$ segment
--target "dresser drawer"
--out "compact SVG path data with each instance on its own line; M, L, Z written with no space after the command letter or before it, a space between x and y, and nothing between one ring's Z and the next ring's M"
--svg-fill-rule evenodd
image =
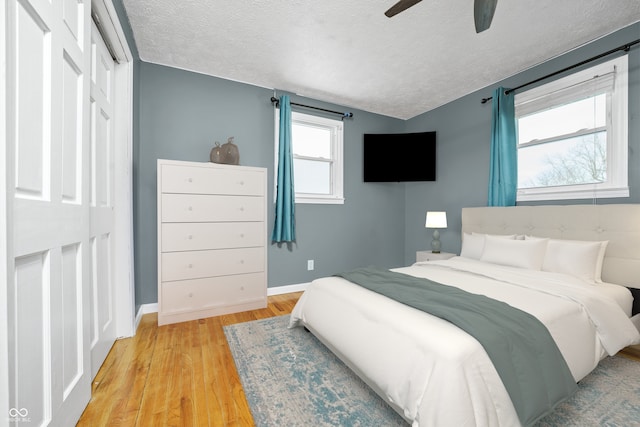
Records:
M162 264L161 271L161 278L162 282L170 281L219 276L257 272L263 272L265 268L265 253L264 248L241 248L239 249L226 249L161 253L161 260Z
M213 223L162 223L161 251L166 252L195 250L253 247L263 247L266 241L264 222L234 222L230 223L220 222Z
M162 194L161 218L162 222L225 222L248 221L263 221L265 216L264 198L248 196L222 196L185 194Z
M166 193L215 194L254 195L265 196L265 174L259 171L235 170L231 167L219 168L209 166L205 167L166 165L162 165L162 191Z
M265 280L265 273L248 274L199 279L162 283L162 304L161 311L166 314L220 307L241 304L253 301L266 299Z

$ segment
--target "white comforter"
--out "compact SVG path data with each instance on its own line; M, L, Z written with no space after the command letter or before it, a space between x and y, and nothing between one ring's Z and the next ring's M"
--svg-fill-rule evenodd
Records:
M476 340L450 323L367 290L338 277L329 277L314 281L301 297L292 313L290 326L304 324L413 426L516 426L520 424L510 399L486 352ZM565 275L503 267L457 257L450 260L425 263L393 270L446 284L503 301L535 316L546 325L566 360L577 382L587 375L606 354L611 355L628 345L640 343L640 335L627 316L632 297L626 289L616 285L590 284Z

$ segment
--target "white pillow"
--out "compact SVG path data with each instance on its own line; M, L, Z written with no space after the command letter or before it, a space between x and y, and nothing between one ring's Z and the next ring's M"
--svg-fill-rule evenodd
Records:
M545 254L547 239L525 240L515 240L486 236L485 241L484 250L480 259L482 261L497 264L510 266L534 270L541 270Z
M483 235L464 233L463 238L461 252L460 256L473 259L479 260L483 252L484 247L485 243L485 236Z
M603 259L608 241L586 241L550 239L547 246L547 250L541 270L552 272L562 273L572 275L593 282L600 282Z
M595 281L599 283L602 283L601 275L603 264L603 262L606 251L609 241L600 241L601 247L600 246L600 251L598 257L598 262L596 266L595 277Z
M480 236L489 236L498 238L511 239L511 240L519 238L518 237L518 236L514 234L508 235L500 235L488 234L472 232L473 235Z
M546 239L550 239L546 237L541 237L530 235L525 235L524 238L526 240L535 240Z

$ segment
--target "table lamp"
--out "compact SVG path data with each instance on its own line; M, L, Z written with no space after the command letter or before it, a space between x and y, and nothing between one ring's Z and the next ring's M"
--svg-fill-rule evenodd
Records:
M438 229L447 228L447 223L446 212L436 211L428 211L426 214L426 219L425 228L434 228L433 239L431 243L432 253L440 253L441 243L439 239L440 235Z

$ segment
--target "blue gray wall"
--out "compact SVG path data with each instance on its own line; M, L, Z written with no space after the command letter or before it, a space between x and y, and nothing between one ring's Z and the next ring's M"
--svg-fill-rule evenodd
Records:
M269 230L273 221L274 135L274 110L270 101L273 91L266 89L163 66L143 62L140 66L139 87L140 104L138 154L135 165L137 207L134 220L137 304L157 302L156 162L158 158L207 162L215 140L223 143L232 135L239 148L241 165L264 167L269 170ZM355 118L344 120L344 181L345 205L320 205L298 204L296 208L297 243L291 247L271 245L268 251L268 283L270 287L308 282L314 278L357 267L373 264L383 267L398 266L404 264L404 186L400 184L366 184L362 182L362 135L366 132L401 132L404 126L404 121L352 109ZM345 108L291 95L294 102L341 110ZM307 271L308 259L315 260L315 270Z
M459 99L407 121L405 131L433 130L437 131L438 163L437 181L433 183L406 183L405 224L405 264L415 261L415 250L429 249L431 237L425 239L423 233L417 231L424 227L426 210L445 210L448 217L448 228L441 231L442 250L456 253L460 252L461 208L473 206L486 206L488 189L491 119L491 103L481 104L481 99L490 96L496 87L516 87L640 38L640 24L636 24L524 72ZM640 46L636 45L629 53L629 177L630 197L622 199L599 199L596 203L640 203ZM549 203L560 204L593 203L593 199L585 200L571 200Z
M489 157L491 105L480 105L480 98L490 96L496 86L514 87L640 37L639 23L589 45L407 121L399 120L291 95L292 101L331 109L354 111L355 118L345 120L344 158L345 164L345 205L296 205L298 243L290 248L271 245L268 253L269 287L307 282L318 277L361 266L372 265L391 267L409 264L415 260L415 251L429 248L432 233L423 227L426 210L446 210L450 227L440 233L444 251L460 252L460 212L463 206L486 206ZM271 90L136 60L134 71L134 221L136 309L142 304L157 302L156 162L158 158L206 162L214 141L224 142L232 135L240 148L241 164L269 168L269 202L273 200L274 154L274 118L270 98L274 94ZM437 182L375 184L362 182L362 134L369 132L411 132L437 130L438 158ZM640 48L635 48L630 52L629 140L630 198L619 200L598 200L599 203L640 203ZM115 5L131 47L135 52L135 45L121 0L114 0ZM308 258L315 260L315 271L307 272L306 266ZM268 223L273 224L273 210L270 202Z

